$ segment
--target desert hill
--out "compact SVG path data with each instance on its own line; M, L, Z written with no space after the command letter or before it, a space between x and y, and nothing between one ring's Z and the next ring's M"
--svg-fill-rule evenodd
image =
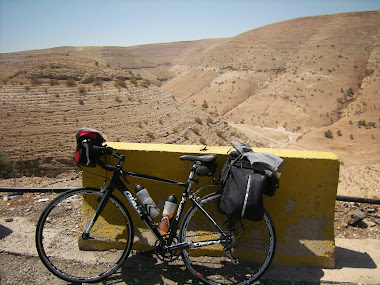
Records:
M206 99L209 109L225 116L228 120L275 128L285 123L289 130L301 129L306 132L313 128L328 125L337 120L342 106L347 100L347 90L352 89L351 97L355 97L365 77L371 75L376 70L380 16L379 12L365 12L302 18L274 24L250 31L229 39L210 49L186 72L166 83L163 87L168 92L193 102L200 107ZM187 86L189 81L193 82L188 92L182 86Z
M186 70L182 67L183 72L163 85L163 89L200 107L207 101L208 110L220 115L240 129L256 131L258 126L290 132L293 137L296 132L299 138L295 145L309 148L335 151L351 159L378 161L380 157L378 136L379 112L379 38L380 14L378 10L372 12L350 13L294 19L266 26L238 35L210 48ZM324 133L330 130L333 134L332 138L325 138Z
M244 140L254 146L263 146L334 151L341 159L343 164L341 175L345 180L343 184L352 192L375 188L362 196L375 196L380 174L379 112L380 106L379 92L379 41L380 11L299 18L269 25L230 38L154 44L125 47L65 47L0 54L0 81L2 150L14 161L25 164L29 170L35 165L36 173L46 174L50 164L58 165L51 175L70 164L75 130L82 126L97 128L105 132L110 140L117 141L228 145L231 140Z
M0 80L4 80L13 79L14 75L19 75L20 71L30 71L34 70L32 74L28 74L29 78L34 76L43 77L47 73L56 75L62 68L65 75L73 77L78 80L85 81L90 76L97 77L107 81L123 77L126 71L133 71L133 73L138 74L149 80L156 85L162 85L160 83L172 78L176 75L169 68L173 63L180 64L189 64L201 56L203 50L206 50L224 40L222 39L209 39L196 41L141 45L129 47L60 47L47 49L1 54L0 59L1 72L0 73ZM72 72L70 73L63 68L70 68ZM61 77L57 79L66 79Z

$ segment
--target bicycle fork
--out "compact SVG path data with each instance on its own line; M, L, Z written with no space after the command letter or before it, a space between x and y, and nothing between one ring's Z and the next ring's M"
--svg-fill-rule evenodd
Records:
M109 190L105 192L105 194L101 197L98 205L96 210L95 211L94 215L91 220L86 230L83 232L82 237L85 240L90 238L90 232L92 228L96 222L107 203L112 194L114 188L111 190Z

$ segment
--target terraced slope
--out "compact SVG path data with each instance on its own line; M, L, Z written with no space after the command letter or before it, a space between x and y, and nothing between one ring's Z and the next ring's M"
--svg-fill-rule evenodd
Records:
M42 85L37 87L33 87L26 91L25 87L3 86L0 90L0 112L1 116L0 129L2 144L1 151L5 152L26 174L43 174L54 175L73 166L72 156L75 148L75 133L79 127L90 127L102 131L107 137L109 141L190 144L229 145L230 141L238 139L240 135L227 124L205 112L178 99L156 87L119 89L111 86L97 87L92 87L90 91L80 92L75 87L71 88L60 86L49 87Z

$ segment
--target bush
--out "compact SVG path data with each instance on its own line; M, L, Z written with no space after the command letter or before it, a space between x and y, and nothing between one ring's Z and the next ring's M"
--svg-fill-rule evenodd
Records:
M117 80L115 83L115 87L118 88L126 88L127 86L125 81L121 80Z
M140 86L143 87L148 88L150 85L151 84L149 80L146 79L142 82L141 82Z
M9 158L4 152L0 151L0 176L6 178L10 178L14 172L14 169L12 164Z
M130 79L130 81L133 85L137 86L138 84L137 80L133 77L133 78Z
M350 97L354 95L354 92L352 88L349 88L347 91L347 96L351 96Z
M365 128L366 126L367 125L365 120L359 120L358 123L358 127L364 126Z
M207 109L208 107L208 105L205 99L203 105L202 103L202 108L203 108Z
M368 122L368 127L371 127L376 128L376 123L374 122Z
M198 128L192 128L191 130L197 135L199 135L200 132Z
M79 86L78 88L78 92L81 94L85 94L86 92L86 88L83 86Z
M56 79L50 79L49 84L52 85L50 86L59 85L59 81Z
M329 130L325 132L324 135L326 138L332 139L333 138L333 134L332 134L331 130Z
M66 80L66 85L69 87L75 87L76 85L76 81L72 78L70 78Z
M195 122L201 125L202 125L202 121L201 118L197 117L195 117Z
M33 86L37 86L42 84L41 80L40 80L37 78L31 78L31 85Z

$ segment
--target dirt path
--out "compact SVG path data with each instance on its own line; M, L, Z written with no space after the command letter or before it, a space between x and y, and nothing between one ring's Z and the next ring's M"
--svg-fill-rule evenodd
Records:
M286 147L289 148L302 149L298 147L291 146L291 144L295 142L300 135L301 134L293 133L289 132L282 128L278 128L276 129L264 127L255 126L247 124L238 124L229 122L229 126L230 125L237 129L241 131L252 139L260 144L264 145L268 147L275 147L282 148Z

